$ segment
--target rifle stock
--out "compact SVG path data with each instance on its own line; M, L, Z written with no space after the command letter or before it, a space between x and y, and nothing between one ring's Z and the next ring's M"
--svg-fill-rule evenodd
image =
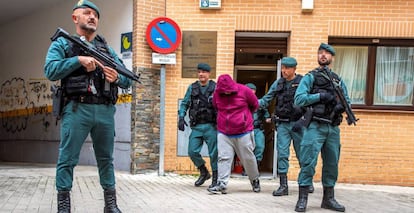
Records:
M76 39L68 34L66 31L61 28L58 28L54 35L51 38L52 41L56 41L55 40L60 37L63 37L79 47L86 53L92 57L93 57L102 63L114 69L119 73L125 76L126 77L138 82L139 82L139 80L140 76L127 69L121 64L113 60L112 58L101 52L92 46L88 44L80 39Z

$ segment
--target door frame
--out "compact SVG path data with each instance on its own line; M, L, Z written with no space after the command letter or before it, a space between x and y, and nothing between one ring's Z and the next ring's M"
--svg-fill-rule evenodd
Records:
M234 74L233 79L237 82L238 71L241 70L255 70L262 71L277 72L276 76L276 80L280 78L281 76L281 60L282 59L278 60L276 66L270 65L235 65L234 68ZM273 155L273 160L272 177L275 178L277 177L277 154L278 156L277 149L277 132L275 128L274 134ZM270 88L267 88L267 92L268 90ZM267 86L270 87L270 86L271 85Z

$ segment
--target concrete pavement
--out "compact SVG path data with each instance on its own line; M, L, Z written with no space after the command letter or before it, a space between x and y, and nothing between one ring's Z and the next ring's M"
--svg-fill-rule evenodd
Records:
M289 196L273 197L272 192L278 185L278 180L262 178L261 183L262 192L258 193L252 192L248 179L244 177L231 177L228 187L228 195L211 195L206 189L211 182L209 181L200 187L193 187L196 176L178 175L169 173L164 176L158 176L156 172L145 174L134 175L121 171L116 171L118 205L124 213L147 212L155 213L168 212L287 212L293 212L298 196L298 188L296 182L289 182ZM55 170L54 165L10 163L0 163L0 213L13 213L38 212L43 213L56 212ZM338 183L335 190L337 201L346 206L346 212L366 213L375 212L389 213L394 212L405 213L414 212L414 187L406 187L344 184ZM72 212L90 213L103 212L103 193L100 186L96 168L92 166L76 166L75 175L71 198L72 202ZM320 183L315 183L315 193L309 195L307 212L334 212L329 210L321 209L320 205L322 197L322 187Z

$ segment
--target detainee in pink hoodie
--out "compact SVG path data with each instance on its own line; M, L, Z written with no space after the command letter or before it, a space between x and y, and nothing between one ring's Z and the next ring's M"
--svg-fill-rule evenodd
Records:
M254 192L260 192L259 173L255 156L253 151L255 147L253 125L253 112L257 110L259 106L257 97L252 90L244 85L237 83L227 73L219 76L213 98L213 105L217 111L217 126L218 134L217 138L218 148L218 178L217 185L209 187L207 190L215 194L220 193L225 194L230 176L235 152L243 165L248 176Z

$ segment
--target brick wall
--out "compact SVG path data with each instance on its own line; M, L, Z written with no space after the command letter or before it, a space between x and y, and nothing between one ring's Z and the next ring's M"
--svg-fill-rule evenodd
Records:
M134 26L134 66L158 68L150 63L150 57L151 51L145 41L145 33L146 25L154 18L158 16L166 16L176 21L179 25L182 31L217 31L217 76L226 73L233 74L234 49L235 31L291 32L288 44L288 54L298 60L298 73L304 74L318 65L316 52L320 43L328 41L328 36L350 36L407 37L414 37L414 0L377 0L353 1L331 0L315 0L313 13L301 13L301 1L282 0L278 1L262 0L222 0L222 10L200 10L198 6L199 0L167 0L164 8L164 1L135 1ZM361 111L355 110L356 115L361 119L356 126L341 125L342 149L340 164L339 182L414 186L414 134L414 114L403 112L381 112ZM197 173L196 169L188 157L176 157L177 131L177 100L183 97L187 86L196 79L181 78L181 46L177 51L177 64L167 66L165 137L165 170L186 174ZM296 159L292 155L291 160L292 164L289 173L289 179L296 180L298 171ZM320 181L320 165L318 165L315 181ZM165 7L165 14L161 13Z
M145 34L148 23L155 18L159 16L165 16L165 1L158 0L148 1L142 1L134 0L133 29L133 63L134 71L141 74L141 83L135 83L133 90L134 95L131 110L132 117L131 126L131 173L142 173L148 170L157 170L159 165L160 141L159 137L160 117L160 72L158 67L151 64L151 54L152 52L146 42Z

